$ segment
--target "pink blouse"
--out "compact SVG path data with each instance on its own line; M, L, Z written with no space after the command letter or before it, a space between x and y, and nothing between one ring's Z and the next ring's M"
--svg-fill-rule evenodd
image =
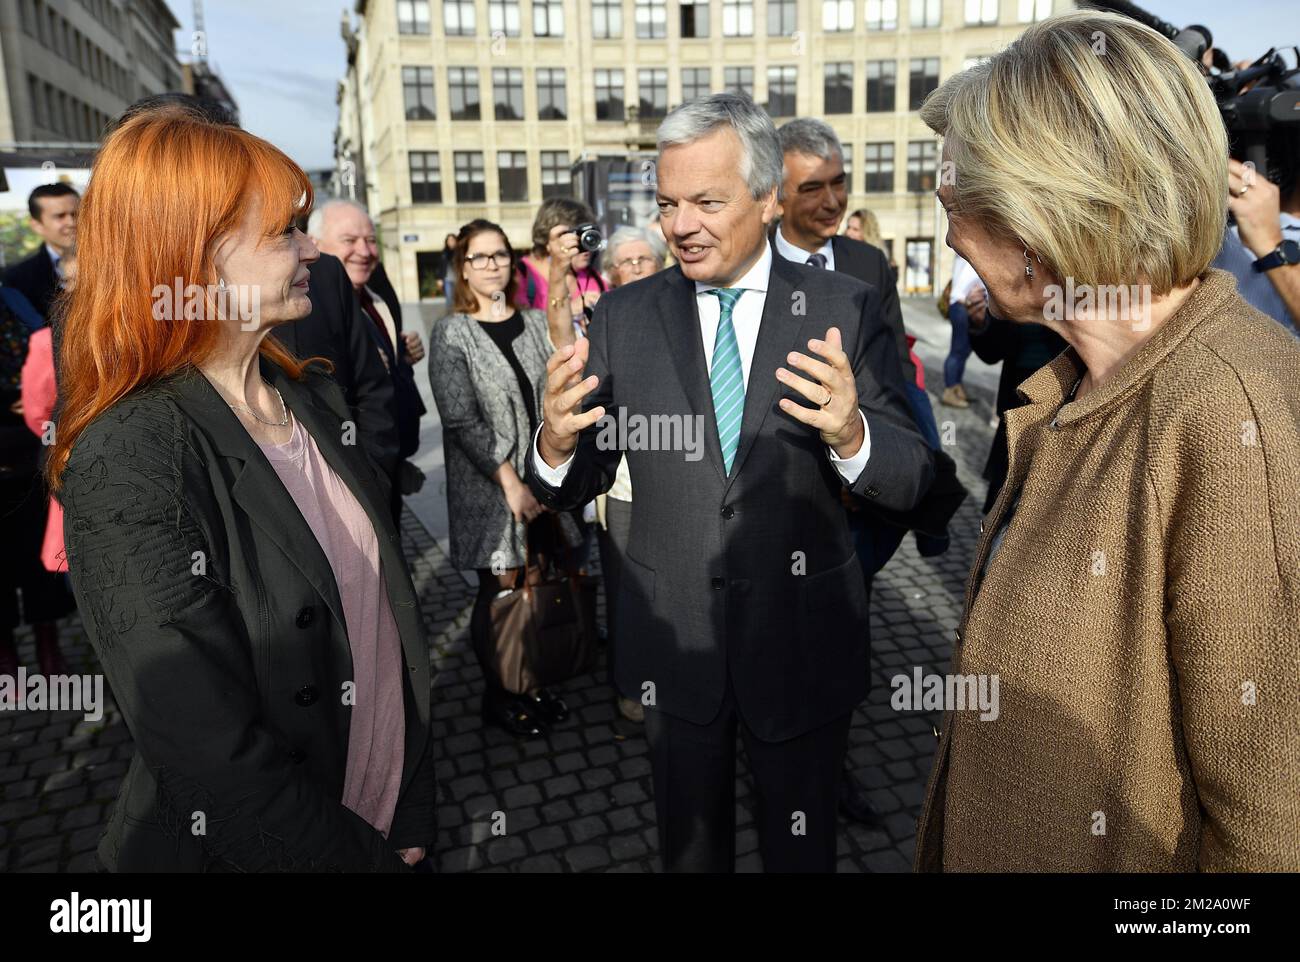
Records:
M404 760L404 733L403 668L400 635L391 610L380 560L378 537L369 518L353 494L326 462L311 436L295 417L290 440L283 445L259 444L312 531L332 569L342 605L353 664L353 691L343 804L386 836L390 829L398 797Z

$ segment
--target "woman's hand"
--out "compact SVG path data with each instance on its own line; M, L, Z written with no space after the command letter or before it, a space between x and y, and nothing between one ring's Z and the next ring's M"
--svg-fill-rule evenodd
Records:
M409 848L401 849L397 852L404 862L409 866L413 866L424 859L426 855L426 850L423 846L416 848Z
M506 501L515 520L529 523L542 513L543 507L536 499L527 485L519 481L505 490Z

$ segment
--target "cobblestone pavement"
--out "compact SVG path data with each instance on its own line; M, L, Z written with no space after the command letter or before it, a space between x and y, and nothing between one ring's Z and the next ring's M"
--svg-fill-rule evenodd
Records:
M403 537L430 634L434 667L433 726L439 748L440 832L436 854L440 871L654 871L659 868L647 747L639 726L620 718L603 667L562 687L573 716L545 741L517 741L479 721L481 679L467 640L472 591L409 510L404 517ZM972 496L955 518L952 549L940 558L920 559L910 536L876 582L872 600L873 686L868 702L854 713L848 755L854 772L885 817L881 828L841 822L838 868L842 871L892 872L909 870L924 787L935 745L930 714L894 712L889 705L889 676L920 666L926 671L946 671L985 490L978 476L991 434L987 399L982 398L967 412L935 407ZM0 711L0 871L89 871L95 869L95 849L132 750L129 734L110 698L102 722L86 722L76 712ZM760 870L743 754L737 789L738 871ZM77 619L71 617L63 628L64 650L73 671L94 672L99 668ZM31 635L19 635L19 652L26 664L35 664ZM506 835L492 835L492 812L506 813ZM929 384L942 383L932 369Z

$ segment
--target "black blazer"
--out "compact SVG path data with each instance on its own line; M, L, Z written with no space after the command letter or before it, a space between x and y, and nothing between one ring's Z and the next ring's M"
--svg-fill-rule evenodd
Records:
M902 317L895 276L890 268L885 252L871 245L840 235L832 237L832 249L835 260L835 271L854 277L876 287L881 293L881 312L896 341L904 377L911 382L915 382L916 373L908 345Z
M136 391L95 420L74 443L61 490L70 573L87 632L135 743L135 752L99 850L103 865L115 871L242 871L285 870L403 871L397 848L431 846L436 836L434 768L430 732L430 664L422 616L389 510L387 480L361 452L342 441L350 411L334 382L318 373L296 382L265 360L262 370L365 510L378 536L388 596L402 640L406 725L403 774L395 818L387 839L342 804L351 708L343 704L342 685L353 677L349 642L333 572L313 533L260 449L204 377L192 370ZM206 816L206 834L192 834L196 812Z
M395 348L370 324L371 330L386 359L394 390L394 412L398 433L398 454L401 459L410 458L419 448L420 419L428 411L420 394L401 334L403 327L401 304L381 262L376 268L368 286L381 297L393 317L397 337Z
M393 382L376 348L377 341L371 330L373 323L363 314L341 260L323 253L310 266L309 294L313 309L307 317L277 328L273 335L297 358L324 357L333 363L333 379L338 383L353 414L357 438L390 479L395 478L398 464L398 435L394 412L396 407Z
M4 283L17 289L23 293L39 313L48 320L52 302L59 289L59 281L45 243L41 243L36 252L8 269L4 277Z
M635 502L614 631L620 640L616 680L621 691L640 696L653 683L654 708L698 724L712 720L720 708L729 668L740 712L758 737L775 742L796 736L851 711L867 694L869 678L867 596L839 493L844 486L817 432L778 409L781 396L807 403L777 381L775 372L792 348L802 351L832 323L840 328L870 432L871 456L851 490L872 501L904 511L919 502L932 480L933 455L911 421L893 335L882 317L879 291L847 276L792 263L775 255L745 398L739 446L730 476L725 476L700 331L694 285L676 266L601 296L590 329L589 374L600 376L600 385L583 404L646 419L698 417L704 433L704 456L692 461L680 450L627 450ZM529 456L527 477L538 499L552 508L575 508L611 487L622 450L598 441L598 427L584 431L563 485L558 490L541 481Z

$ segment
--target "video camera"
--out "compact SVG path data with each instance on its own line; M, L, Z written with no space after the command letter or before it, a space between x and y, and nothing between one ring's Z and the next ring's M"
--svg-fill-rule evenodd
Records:
M1288 189L1300 172L1300 48L1291 47L1299 64L1291 67L1274 47L1246 68L1236 69L1226 54L1214 46L1211 31L1202 25L1192 25L1181 29L1124 0L1083 0L1079 6L1114 12L1129 17L1165 35L1202 69L1220 110L1229 138L1231 157L1250 164L1264 176ZM1212 66L1206 67L1203 57L1211 50ZM1246 92L1241 91L1248 84L1253 85Z

